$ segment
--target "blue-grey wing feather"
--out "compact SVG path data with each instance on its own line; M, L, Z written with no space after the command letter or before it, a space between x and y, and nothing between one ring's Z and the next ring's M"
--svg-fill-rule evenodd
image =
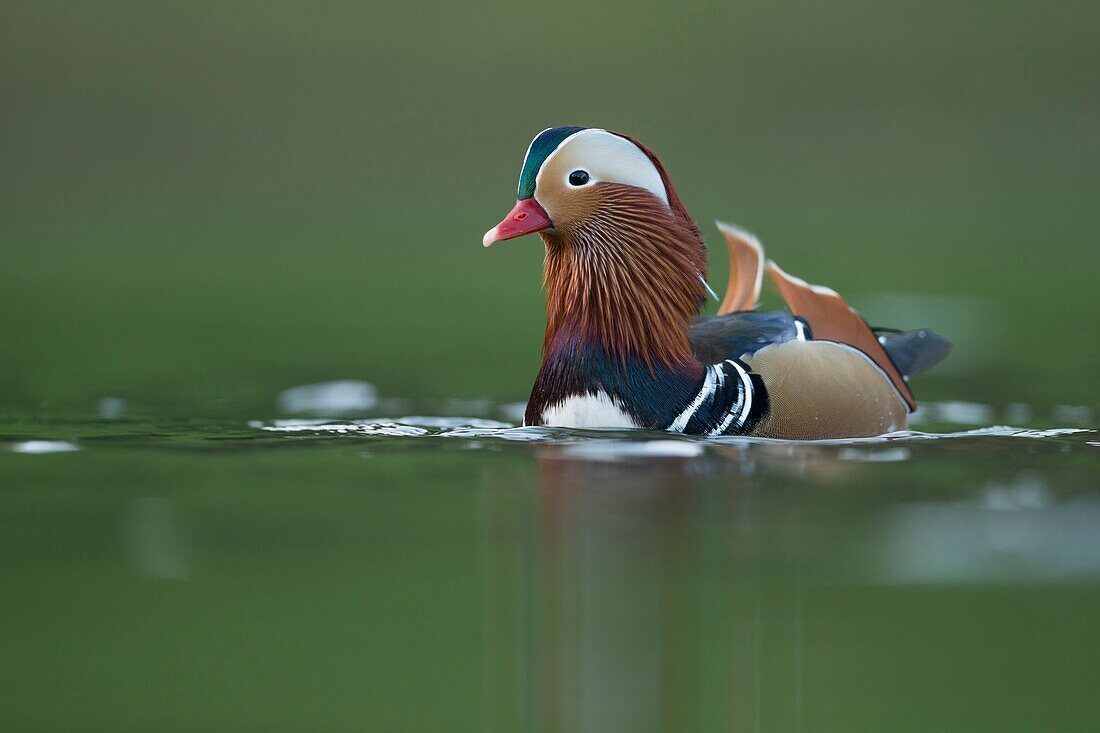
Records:
M700 318L693 326L689 337L696 356L704 364L714 364L728 358L738 358L745 354L751 354L766 346L803 338L811 338L810 332L804 321L785 311L752 311Z

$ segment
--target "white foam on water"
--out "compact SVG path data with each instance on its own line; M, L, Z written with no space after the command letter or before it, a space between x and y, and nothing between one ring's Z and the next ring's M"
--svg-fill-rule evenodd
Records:
M327 382L303 385L287 389L277 395L277 404L280 411L292 414L341 415L373 409L378 403L377 389L368 382L357 380L338 380Z
M933 433L917 431L908 431L907 437L922 440L935 440L968 437L1003 437L1039 439L1094 432L1090 429L1078 428L1064 428L1034 429L1002 425L994 425L989 427L946 433Z
M331 419L327 418L291 418L289 419L278 419L271 421L271 425L275 427L302 428L309 426L318 426L333 425ZM250 426L260 428L264 428L267 424L263 421L250 421Z
M439 437L454 438L496 438L516 442L550 442L561 436L561 432L541 427L518 427L496 428L459 427L439 433Z
M408 416L397 418L394 422L438 429L451 429L468 427L486 429L509 429L513 427L511 424L494 420L482 418L455 417L417 416Z
M564 428L518 427L486 418L423 416L335 422L321 418L280 419L272 421L248 421L250 427L276 433L319 433L452 438L489 438L525 442L580 443L586 441L609 441L625 445L646 445L634 436L653 436L651 432L623 430L576 430ZM947 433L936 433L908 430L872 437L795 441L747 436L687 437L681 439L651 442L698 446L715 445L775 445L795 447L802 446L853 446L839 455L842 460L884 462L905 460L910 457L907 449L896 444L911 441L929 441L981 437L1043 439L1095 432L1084 428L1053 428L1041 430L1008 426L992 426ZM858 449L854 446L877 446L894 444L894 448L874 451Z
M65 441L41 440L31 440L12 444L9 448L12 452L26 454L41 455L48 454L74 452L81 449L73 443Z
M1041 430L1017 429L1011 437L1040 439L1057 437L1076 434L1093 432L1092 430L1080 428L1052 428Z
M352 435L404 437L413 437L427 435L430 431L425 428L412 425L403 425L395 422L379 421L338 423L311 421L276 421L281 424L265 425L261 429L268 432L283 433L329 433L337 435Z
M983 437L1042 440L1096 432L1084 427L1060 427L1041 429L991 424L997 412L989 405L959 401L925 403L916 422L947 423L966 425L986 423L987 427L940 433L909 429L873 437L795 441L743 436L661 438L659 432L623 429L576 429L549 427L524 427L486 417L424 415L339 421L323 417L306 417L248 422L249 427L272 433L349 435L396 437L458 438L477 442L482 447L491 446L485 440L594 446L564 451L563 457L589 455L594 460L618 460L630 457L664 457L663 450L676 457L696 457L703 454L708 446L736 446L746 449L755 445L788 447L792 450L808 446L839 446L838 460L857 462L899 462L913 458L907 443ZM520 402L494 406L482 400L460 401L450 400L444 405L478 407L481 412L520 418L527 405ZM1006 414L1030 414L1031 408L1017 402L1006 409ZM1073 450L1071 443L1065 443L1062 450Z

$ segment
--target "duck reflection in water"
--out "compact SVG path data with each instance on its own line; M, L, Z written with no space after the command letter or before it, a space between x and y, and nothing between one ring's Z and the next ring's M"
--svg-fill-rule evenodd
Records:
M539 446L536 523L514 527L518 563L497 568L499 580L522 591L502 606L500 593L490 588L490 630L497 641L513 632L517 637L498 648L494 687L499 695L512 686L528 729L554 731L645 731L697 729L708 720L752 728L760 715L765 631L776 636L766 672L786 677L783 717L797 714L800 606L797 571L769 590L762 581L769 562L766 543L775 538L759 535L755 451L791 453L787 446L725 446L700 457L697 443L660 440L643 443L616 442ZM844 466L811 446L798 446L783 464L801 474L807 464L830 463L833 469L812 473L829 478ZM799 521L797 507L782 529L797 554Z

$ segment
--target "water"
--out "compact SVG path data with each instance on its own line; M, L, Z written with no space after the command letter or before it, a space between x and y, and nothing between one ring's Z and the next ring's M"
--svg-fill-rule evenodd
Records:
M205 421L152 419L128 415L125 403L100 403L99 415L0 422L0 581L5 589L0 639L4 693L0 724L4 730L382 730L563 731L735 730L760 731L1094 730L1100 711L1094 683L1100 676L1100 434L1086 427L1036 418L1021 427L949 423L944 420L1022 416L1022 409L940 402L924 410L920 430L879 439L798 444L744 439L701 440L660 434L514 427L516 406L477 402L410 405L379 400L364 417ZM1064 409L1055 414L1079 423L1092 413ZM426 416L393 417L404 407L423 407Z

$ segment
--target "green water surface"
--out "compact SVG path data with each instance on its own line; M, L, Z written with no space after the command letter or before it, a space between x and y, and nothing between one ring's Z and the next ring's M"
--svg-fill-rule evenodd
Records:
M667 435L509 428L491 419L398 419L203 423L119 418L9 424L0 456L0 580L4 584L3 727L12 730L822 730L1091 730L1098 715L1100 579L1100 444L1096 431L998 429L828 444L671 439Z

